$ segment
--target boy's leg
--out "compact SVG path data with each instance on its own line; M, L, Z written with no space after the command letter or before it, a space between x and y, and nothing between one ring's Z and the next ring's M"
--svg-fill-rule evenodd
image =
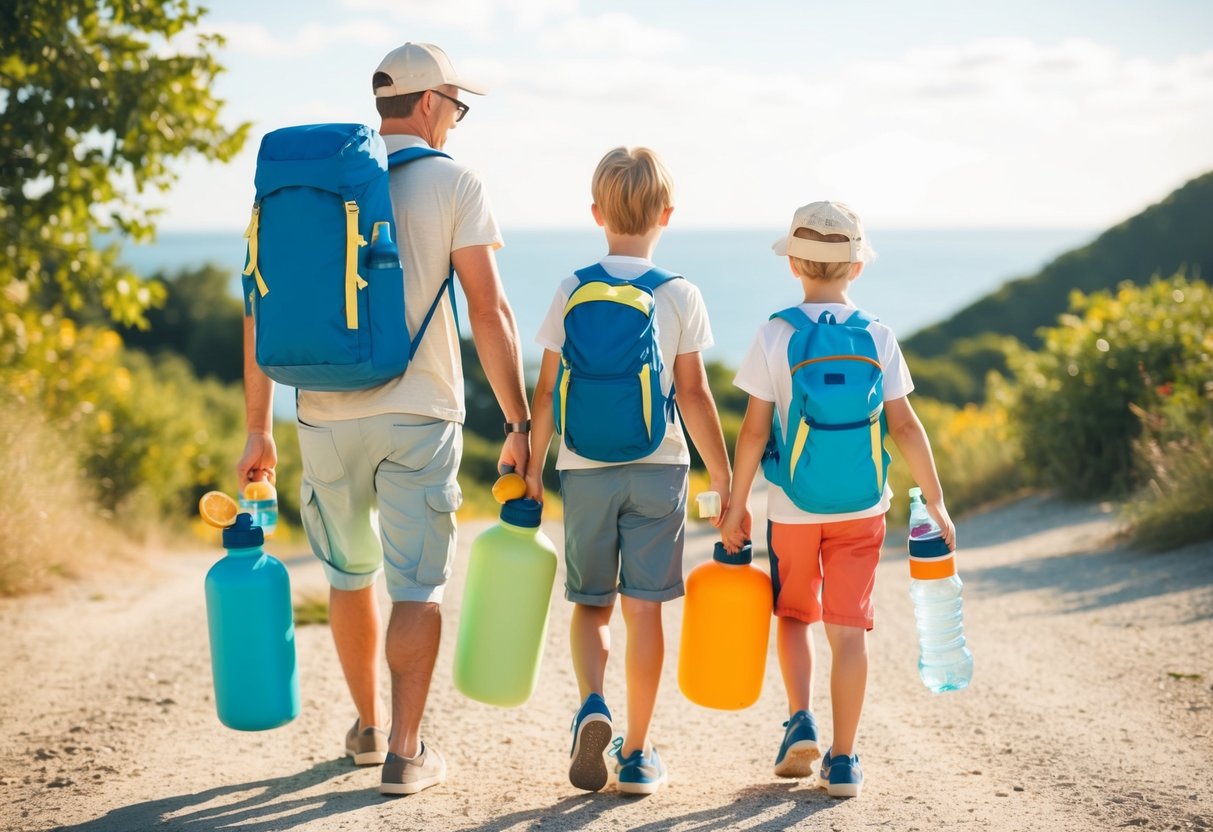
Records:
M664 658L662 603L683 596L682 561L685 532L688 465L630 464L620 467L620 488L626 495L620 516L620 591L628 636L626 669L628 694L628 725L620 756L624 758L639 750L647 756L652 750L649 734Z
M664 656L664 639L661 603L624 596L620 602L627 629L626 666L627 690L627 728L621 752L625 758L634 751L641 750L647 754L651 749L648 736L658 691Z
M831 646L832 664L830 688L833 716L833 734L831 746L831 756L854 755L855 741L864 703L868 670L868 660L866 632L863 628L826 623L825 630Z
M790 716L801 710L812 711L812 677L814 661L814 648L812 632L807 622L789 617L777 617L777 647L780 666L788 699L788 712Z
M614 608L613 602L610 606L593 606L579 603L574 605L570 628L570 643L574 670L582 702L592 693L603 695L605 670L610 648L610 637L609 624Z
M885 517L880 515L872 517L823 525L822 560L824 579L822 594L823 617L832 655L831 693L834 725L831 757L853 756L866 690L868 659L866 632L873 627L874 615L872 600L876 570L885 533Z

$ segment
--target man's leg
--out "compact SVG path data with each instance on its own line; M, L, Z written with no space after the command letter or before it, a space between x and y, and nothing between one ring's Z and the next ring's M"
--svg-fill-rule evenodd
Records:
M381 620L374 585L358 590L330 589L330 625L336 649L350 693L358 712L360 728L373 727L386 728L385 714L379 698L379 673Z
M440 642L441 614L438 603L418 602L395 602L392 607L387 633L386 648L392 691L392 726L388 750L404 758L413 758L421 752L420 727Z

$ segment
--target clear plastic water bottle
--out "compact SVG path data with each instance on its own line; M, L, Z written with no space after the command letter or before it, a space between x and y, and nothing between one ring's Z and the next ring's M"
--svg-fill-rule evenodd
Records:
M956 573L955 560L942 537L942 531L927 510L920 487L910 488L909 551L910 573L910 595L914 605L920 647L919 674L926 687L933 693L964 689L971 682L974 657L966 645L963 626L962 581Z
M278 517L278 503L274 486L267 480L250 481L238 497L239 510L250 515L252 519L252 524L261 528L265 538L272 537L276 528Z

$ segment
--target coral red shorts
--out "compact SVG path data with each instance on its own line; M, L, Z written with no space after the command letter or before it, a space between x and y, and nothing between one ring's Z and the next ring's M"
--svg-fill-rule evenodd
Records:
M878 515L873 517L823 524L796 524L768 522L768 539L776 615L798 619L811 624L817 621L872 630L874 618L872 598L876 570L885 533L885 516Z

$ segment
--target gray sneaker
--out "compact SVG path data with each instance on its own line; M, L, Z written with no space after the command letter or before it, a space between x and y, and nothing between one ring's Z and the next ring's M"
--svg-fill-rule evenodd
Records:
M386 795L410 795L444 782L446 774L446 763L438 752L422 742L420 755L410 760L389 752L383 767L380 792Z
M360 766L383 764L387 756L388 742L388 734L384 731L373 726L359 730L359 721L357 720L347 733L345 745L347 756L352 757L355 764Z

